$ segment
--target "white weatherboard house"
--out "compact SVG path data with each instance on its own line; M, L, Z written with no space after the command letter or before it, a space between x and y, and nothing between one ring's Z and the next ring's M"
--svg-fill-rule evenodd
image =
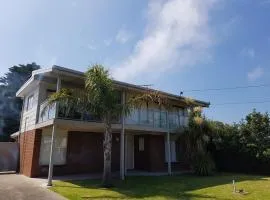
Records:
M64 115L63 108L61 105L57 106L46 107L46 102L49 96L61 88L80 88L84 87L84 73L77 71L57 66L54 66L50 68L33 71L31 78L19 89L16 95L24 100L18 139L20 146L20 173L30 177L44 176L48 175L48 167L51 150L51 143L53 130L55 137L55 142L53 153L54 174L58 175L65 174L102 172L103 168L103 123L96 117L88 113L80 113L75 110L68 115ZM189 168L188 164L181 153L181 146L178 138L181 133L181 128L186 127L188 122L188 104L184 97L171 94L165 92L159 91L161 95L165 95L174 109L167 110L154 103L146 103L139 109L134 110L132 114L124 119L113 124L112 171L120 171L121 177L132 171L163 172L168 172L185 170ZM121 93L123 102L130 97L129 91L142 92L149 89L135 85L117 81L113 81L114 85ZM191 105L195 106L208 107L210 103L197 100L193 100Z

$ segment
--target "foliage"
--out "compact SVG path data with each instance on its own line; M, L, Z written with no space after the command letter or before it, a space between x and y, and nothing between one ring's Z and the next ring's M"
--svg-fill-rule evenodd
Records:
M192 163L193 169L195 173L196 174L201 176L205 176L212 175L213 171L214 171L215 167L214 161L213 161L211 156L210 153L201 152L197 152L194 156L192 160Z
M22 104L22 100L16 97L16 92L22 85L31 75L32 71L40 68L40 66L35 63L30 64L20 65L11 67L7 73L2 77L0 77L0 141L9 141L10 139L9 135L19 130L19 126L20 120L20 115Z
M270 119L268 113L263 114L254 110L253 112L247 115L245 121L240 122L239 141L241 145L240 150L241 152L247 153L257 158L262 159L268 159L270 158L268 153L266 153L270 151Z
M85 89L62 89L58 92L52 95L49 100L49 104L51 105L55 102L59 102L63 107L63 104L67 113L72 110L90 113L98 116L104 123L104 137L103 144L104 160L103 183L104 186L109 187L111 184L111 162L112 140L112 130L111 126L114 119L119 119L123 111L129 112L129 107L121 105L121 97L119 91L115 90L113 86L112 81L109 77L109 72L103 66L99 65L95 65L89 68L85 74Z
M199 107L197 107L192 109L190 113L189 120L189 125L188 127L181 136L180 140L183 146L184 146L185 154L187 158L191 164L194 171L196 173L199 175L210 175L212 172L214 168L214 163L212 159L210 154L208 152L207 146L212 133L210 124L209 123L203 115L202 117L202 109Z
M50 188L52 190L71 200L90 199L131 199L164 200L168 199L199 200L213 199L218 200L238 200L269 199L270 193L269 186L270 188L270 177L254 176L239 174L219 174L213 176L205 177L201 177L189 175L171 176L156 176L148 177L150 176L138 177L129 177L124 181L114 180L114 188L105 189L101 187L98 180L84 180L62 181L58 181L54 182L54 186ZM249 193L245 195L237 193L233 193L232 180L236 181L237 190L243 189Z
M244 120L236 124L231 125L222 123L223 122L209 121L212 127L213 133L211 139L211 144L208 146L214 156L217 167L220 170L245 172L258 173L270 173L269 169L270 163L270 119L268 113L263 114L254 110L246 116Z

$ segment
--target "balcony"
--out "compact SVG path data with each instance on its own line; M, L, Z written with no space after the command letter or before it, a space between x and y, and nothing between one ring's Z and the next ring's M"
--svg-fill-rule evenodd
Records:
M187 112L182 109L178 109L167 113L165 110L153 109L148 109L134 109L130 115L125 118L125 124L130 125L137 125L143 127L174 130L181 127L188 127L188 117ZM77 109L72 109L67 112L65 107L60 105L57 118L60 119L79 121L96 122L102 122L101 119L96 116L92 115L88 113L81 113L75 110ZM38 123L42 123L55 118L56 106L55 104L49 106L46 100L40 106L40 110ZM117 124L121 123L120 120L116 120L112 123ZM166 125L168 120L168 126Z
M74 108L72 111L72 109L67 112L67 108L65 106L59 105L59 108L57 118L60 119L72 120L83 121L87 121L91 122L92 121L97 122L101 122L101 119L92 115L85 113L81 113L77 112ZM48 101L47 100L40 104L39 120L37 121L40 123L45 122L49 120L54 119L56 115L56 106L55 102L53 105L48 105Z
M40 109L38 122L40 123L45 122L47 121L55 118L56 106L55 102L54 104L49 106L48 103L47 99L45 102L44 100L44 102L40 104Z
M147 126L155 128L160 128L165 129L169 128L170 130L174 130L180 127L187 127L188 125L188 118L187 114L183 115L180 114L182 113L176 112L168 112L159 110L155 109L135 109L127 118L126 116L125 123L127 124L134 125ZM168 119L168 127L167 124L167 117Z

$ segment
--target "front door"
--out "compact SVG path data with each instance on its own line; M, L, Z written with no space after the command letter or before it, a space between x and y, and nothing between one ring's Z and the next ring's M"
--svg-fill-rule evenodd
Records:
M134 136L132 135L126 135L126 160L125 158L126 162L126 169L134 169Z
M134 157L135 161L135 169L138 170L149 170L150 163L149 150L149 143L148 145L149 139L149 135L136 135L134 139L134 149L135 153Z

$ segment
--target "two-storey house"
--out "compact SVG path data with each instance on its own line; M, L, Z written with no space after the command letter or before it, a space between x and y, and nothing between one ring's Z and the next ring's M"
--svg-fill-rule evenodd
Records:
M76 110L72 111L69 115L65 115L61 106L47 106L46 102L49 96L61 88L80 88L84 87L84 73L77 71L57 66L54 66L50 68L33 71L31 78L19 89L16 95L24 100L23 106L18 140L20 144L20 173L30 177L44 176L48 174L48 167L51 148L52 132L53 126L55 129L55 142L53 156L54 170L54 174L89 173L103 172L103 123L97 118L88 113L80 113ZM189 167L185 161L185 157L181 152L181 146L178 139L182 129L188 125L188 106L184 97L158 91L169 99L172 105L172 109L167 110L154 103L148 103L133 111L131 115L113 123L112 171L119 171L123 174L127 174L131 170L157 172L169 172L183 170ZM143 87L118 81L114 81L114 85L122 94L123 99L129 98L129 91L142 92L150 89ZM209 103L197 100L193 101L194 106L208 107Z

